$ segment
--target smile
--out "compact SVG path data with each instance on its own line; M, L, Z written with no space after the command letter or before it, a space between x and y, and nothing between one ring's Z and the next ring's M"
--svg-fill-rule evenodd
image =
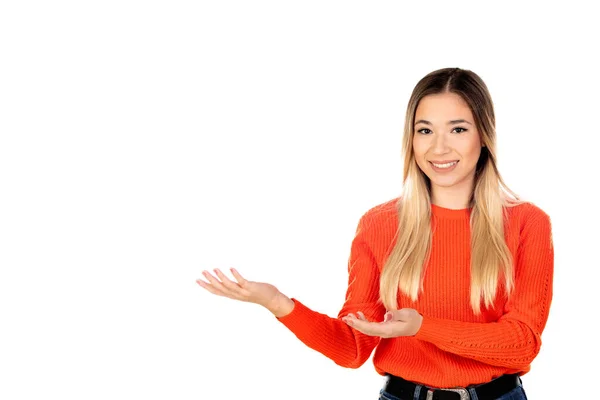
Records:
M453 170L456 166L458 164L458 160L453 162L444 164L435 164L431 162L429 163L432 165L432 169L437 172L449 172Z
M459 161L456 161L452 162L443 164L439 164L435 163L432 162L432 164L438 168L447 168L452 166L456 164Z

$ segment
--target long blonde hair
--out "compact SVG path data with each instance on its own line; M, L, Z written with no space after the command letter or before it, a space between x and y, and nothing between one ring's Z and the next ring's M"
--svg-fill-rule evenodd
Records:
M423 286L424 269L430 255L432 239L431 219L431 182L418 166L415 159L412 143L414 132L414 117L418 105L423 96L449 92L460 95L470 107L483 145L475 171L474 186L469 205L472 209L470 218L471 236L471 275L470 304L475 314L480 314L482 300L487 308L492 308L500 277L504 278L506 294L510 295L514 284L512 256L505 241L504 226L506 219L505 207L513 206L524 202L505 185L497 168L496 149L495 114L490 94L483 80L472 71L456 68L446 68L430 72L417 83L409 100L406 113L402 149L404 166L402 194L397 203L398 229L396 242L383 267L380 280L380 299L387 310L398 309L398 288L415 302ZM503 188L514 197L509 197Z

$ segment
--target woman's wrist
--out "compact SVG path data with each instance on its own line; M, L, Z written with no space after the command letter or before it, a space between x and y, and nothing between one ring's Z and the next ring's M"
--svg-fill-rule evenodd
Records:
M291 313L295 305L292 299L283 294L284 293L279 292L266 308L275 316L278 318L283 317Z

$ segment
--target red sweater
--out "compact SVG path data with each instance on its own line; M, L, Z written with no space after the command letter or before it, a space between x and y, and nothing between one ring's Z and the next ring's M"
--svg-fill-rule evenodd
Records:
M357 368L364 364L376 346L373 362L378 374L390 373L418 383L434 387L463 387L489 381L503 374L528 372L532 361L540 350L542 333L548 317L552 294L554 256L550 217L531 202L508 208L509 221L505 230L505 237L515 263L515 286L511 298L507 301L503 286L499 287L494 309L489 310L482 305L482 315L476 316L469 305L470 271L470 209L454 210L432 205L432 213L438 225L433 235L431 256L424 279L424 289L416 303L399 291L398 308L413 308L423 315L422 326L415 336L384 339L363 334L350 327L339 318L361 310L369 321L382 321L386 310L379 303L379 277L386 258L390 251L398 225L395 204L397 198L370 209L361 217L351 248L348 266L349 283L344 304L336 319L312 310L293 297L295 306L291 313L278 319L306 345L332 359L336 364L350 368Z

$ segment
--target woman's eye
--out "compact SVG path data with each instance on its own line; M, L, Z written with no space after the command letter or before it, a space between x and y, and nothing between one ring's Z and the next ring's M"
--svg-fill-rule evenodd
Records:
M430 134L431 132L432 131L426 128L424 128L419 130L418 129L418 133L425 134ZM457 133L462 133L468 130L466 129L461 127L457 127L452 131L459 130Z

